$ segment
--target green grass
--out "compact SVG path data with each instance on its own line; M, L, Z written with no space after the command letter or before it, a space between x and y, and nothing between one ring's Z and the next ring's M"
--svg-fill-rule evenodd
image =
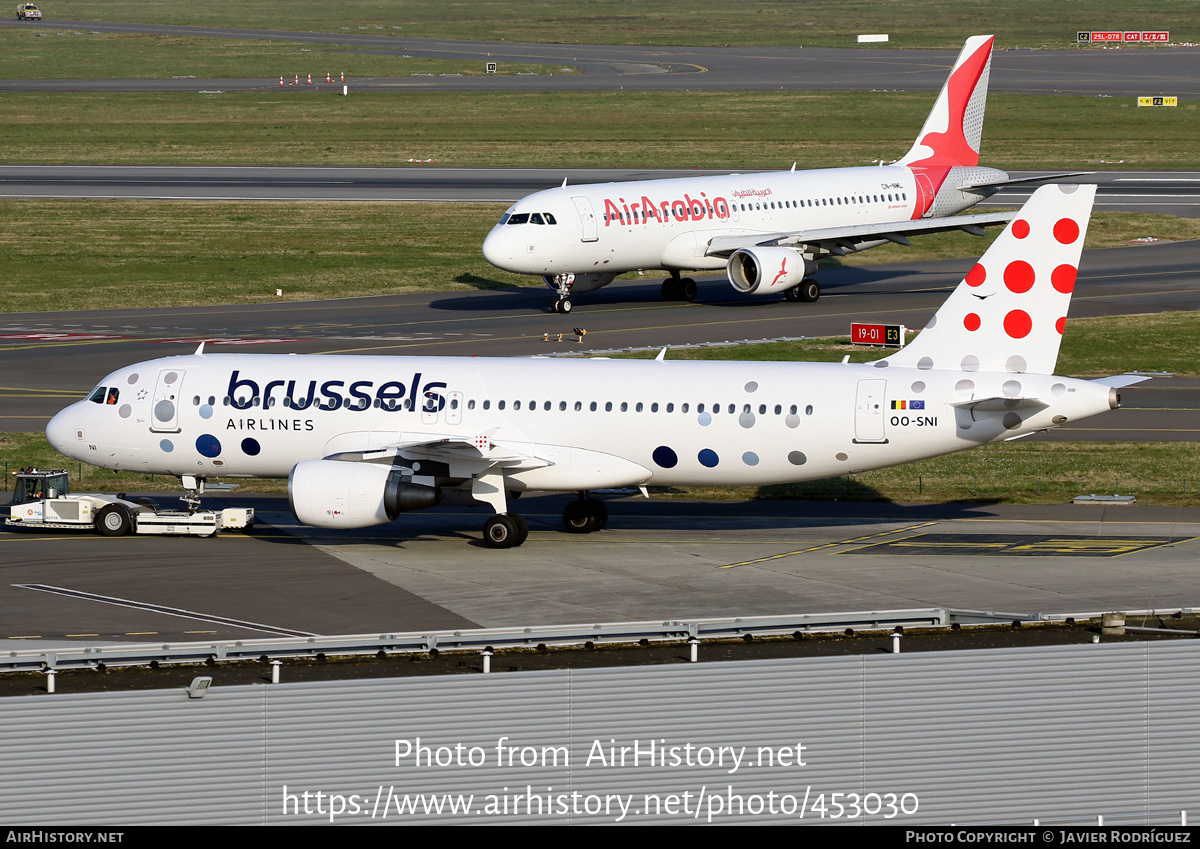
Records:
M756 92L439 93L413 90L352 93L348 96L302 90L212 93L9 93L0 99L0 147L22 164L333 165L384 166L429 159L443 166L777 168L811 168L859 165L898 158L909 149L933 102L932 94L864 92L828 93ZM1139 110L1131 100L993 94L989 100L982 163L1008 169L1200 169L1200 104L1187 102L1175 109Z
M6 276L0 287L6 312L21 312L314 300L337 297L534 285L535 278L502 272L484 261L479 247L506 205L366 202L292 202L49 200L0 199L0 265ZM1200 238L1200 220L1098 212L1088 236L1087 247L1117 246L1138 235ZM916 239L912 248L887 253L892 261L979 255L987 245L983 239L957 234ZM869 263L872 250L852 260Z
M0 79L156 79L191 76L199 78L272 78L285 76L290 83L298 74L303 82L309 73L322 85L327 73L336 78L344 71L348 77L401 77L417 74L442 74L485 75L484 63L420 58L403 58L402 44L394 48L396 55L339 44L91 32L82 30L50 30L17 27L0 30ZM560 64L498 62L497 74L574 72Z
M483 40L633 44L854 46L856 33L890 33L892 46L957 48L970 35L996 32L1000 46L1062 46L1073 43L1078 29L1169 29L1175 41L1200 41L1200 25L1194 0L1078 0L1068 3L1016 0L981 5L952 0L908 0L902 3L873 0L747 0L732 7L726 0L677 0L671 3L631 3L626 0L446 0L438 3L416 0L338 0L334 5L324 0L213 0L203 3L181 3L174 0L57 0L43 9L43 14L57 19L118 21L369 34Z
M8 312L312 300L426 290L472 289L531 283L531 279L489 267L479 251L483 239L505 206L493 204L428 204L325 202L205 202L67 200L0 200L0 214L7 225L0 231L0 267L5 268L4 309Z

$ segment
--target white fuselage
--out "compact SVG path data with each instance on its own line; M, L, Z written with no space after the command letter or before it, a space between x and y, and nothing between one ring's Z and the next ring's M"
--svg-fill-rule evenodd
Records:
M927 215L938 191L927 181L920 183L912 170L904 166L880 166L685 178L560 187L532 194L513 204L485 239L482 253L491 264L511 272L542 275L565 273L619 273L648 268L676 270L725 268L726 257L705 255L711 238L722 236L750 236L811 231L833 227L906 221ZM977 203L980 197L957 193L947 201L944 191L938 195L938 215L950 215ZM979 168L972 171L1003 176L1003 172Z
M442 439L470 440L484 435L499 449L539 461L504 475L508 490L578 490L625 485L761 485L821 478L939 455L1080 419L1110 408L1108 386L1056 376L887 368L844 364L335 356L209 355L157 359L113 372L92 396L61 411L46 429L51 445L69 457L103 467L166 475L285 477L297 463L311 459ZM952 404L1016 394L1046 400L1045 406L1012 419ZM442 486L461 485L455 470L430 465L426 472Z

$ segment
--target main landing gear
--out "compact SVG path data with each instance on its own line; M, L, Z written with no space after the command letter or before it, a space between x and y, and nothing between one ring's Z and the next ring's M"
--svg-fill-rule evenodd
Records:
M697 296L699 288L693 278L681 278L674 273L670 278L663 281L661 290L663 300L672 300L693 302Z
M594 533L603 529L607 524L608 512L604 503L598 499L590 497L584 491L579 498L569 503L563 511L563 523L567 532L578 534ZM518 514L505 512L493 515L485 523L483 531L483 541L489 548L502 549L517 547L525 542L529 533L528 523Z
M815 280L809 279L805 279L797 286L785 291L784 295L787 302L804 302L808 303L815 302L820 298L820 288L819 283Z
M528 524L519 514L507 513L493 515L487 521L484 527L483 538L486 545L491 548L502 549L520 546L526 541L529 531Z
M564 510L563 517L564 526L569 533L583 534L596 532L603 529L607 525L608 514L606 506L602 501L590 497L585 493L580 493L579 499L570 502Z

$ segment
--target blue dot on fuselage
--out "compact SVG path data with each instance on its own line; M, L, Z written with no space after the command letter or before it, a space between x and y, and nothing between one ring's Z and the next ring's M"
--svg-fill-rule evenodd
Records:
M718 455L712 449L704 449L699 452L698 457L699 462L706 467L711 468L718 466L719 460Z
M196 450L203 456L211 458L217 457L221 452L221 446L219 441L215 436L208 434L201 434L196 441Z
M259 454L261 449L259 443L254 438L244 438L241 444L241 449L246 455L255 456Z
M172 442L168 439L162 439L160 442L160 449L164 452L169 453L173 451L174 447Z
M664 468L672 468L676 466L678 462L678 458L675 451L666 446L659 446L653 452L652 457L655 463Z

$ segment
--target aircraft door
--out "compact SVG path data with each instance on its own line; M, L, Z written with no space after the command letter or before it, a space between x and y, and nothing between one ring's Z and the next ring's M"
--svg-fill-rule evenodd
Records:
M884 425L886 416L886 379L865 379L858 381L856 400L855 421L855 443L879 443L886 442Z
M447 424L454 425L461 424L462 420L463 393L458 391L452 391L448 393L445 409L445 420Z
M924 172L918 171L914 173L916 191L917 195L913 219L921 218L927 213L934 201L936 193L929 177Z
M183 369L162 369L159 374L152 401L150 431L155 432L172 432L176 433L180 431L178 420L182 381L185 373Z
M577 209L582 225L582 233L581 242L593 242L598 241L598 225L593 206L587 197L573 197L572 199Z

